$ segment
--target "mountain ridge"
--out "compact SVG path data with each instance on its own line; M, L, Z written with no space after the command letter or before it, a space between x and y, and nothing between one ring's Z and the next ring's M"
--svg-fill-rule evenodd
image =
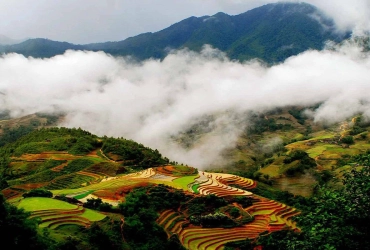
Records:
M101 43L75 44L38 38L28 40L20 44L0 46L0 52L5 53L15 52L28 56L45 58L64 53L67 49L94 51L103 51L114 56L130 56L139 60L143 60L151 58L162 59L173 49L187 48L199 52L206 43L224 52L232 59L243 61L258 58L270 63L282 61L289 57L300 53L308 49L315 49L319 50L323 48L325 41L330 40L339 42L348 37L349 33L343 34L336 32L334 22L314 6L304 3L275 3L265 5L234 16L219 12L212 16L192 17L187 18L156 32L147 32L119 41L113 41Z

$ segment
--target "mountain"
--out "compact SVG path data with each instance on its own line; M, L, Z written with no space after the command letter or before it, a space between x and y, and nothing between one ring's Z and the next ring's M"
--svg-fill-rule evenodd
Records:
M189 249L199 249L190 242L197 240L199 244L210 244L209 250L236 240L243 240L247 237L256 238L258 234L268 230L272 232L279 231L283 227L295 229L295 224L290 218L300 213L295 208L255 195L250 190L257 189L257 183L252 180L229 174L201 172L192 167L171 163L158 152L133 141L129 140L95 136L87 131L62 127L35 130L13 142L0 147L0 208L5 199L15 205L26 210L32 218L39 217L39 226L58 242L69 241L70 239L57 236L77 231L75 236L79 238L75 249L102 249L101 247L93 248L86 248L86 241L94 245L103 238L101 234L92 235L98 228L111 235L104 245L129 243L129 247L111 249L184 249L181 245ZM274 221L259 215L267 212L273 214L280 222L279 226ZM213 234L216 227L223 231ZM171 246L175 238L177 247ZM146 243L150 248L141 246ZM230 185L239 185L238 189ZM221 234L224 238L218 241ZM289 213L286 217L282 212ZM53 249L67 249L57 247Z
M58 42L45 39L31 39L16 45L0 46L0 52L14 52L33 57L51 57L58 54L62 54L66 49L101 51L117 56L131 56L140 60L151 58L163 59L172 49L188 48L197 51L201 50L203 45L208 44L225 52L230 58L243 61L254 58L258 58L268 62L277 62L282 61L291 55L295 55L308 49L322 49L326 40L341 41L349 36L349 34L341 34L336 32L334 22L313 6L305 3L276 3L262 6L238 15L232 16L221 12L212 16L190 17L172 25L160 31L152 33L144 33L121 41L78 45L62 42Z
M71 44L72 43L53 41L48 39L40 38L30 39L18 44L11 45L5 46L0 47L0 51L5 53L9 53L13 52L17 53L22 54L27 57L30 56L38 58L48 58L52 57L56 55L63 54L66 50L70 49L75 50L83 50L84 48L83 46Z
M370 156L369 145L369 124L357 117L351 120L353 126L340 126L338 137L333 129L312 134L312 138L302 138L285 146L266 160L261 168L267 171L259 181L223 172L200 171L192 167L171 163L157 151L130 140L115 138L99 137L81 129L51 128L36 130L0 147L0 198L1 220L0 229L8 229L6 240L7 245L31 249L102 249L109 245L113 249L221 249L289 249L321 249L354 249L367 249L369 242L369 194L370 173L369 166ZM298 173L314 169L321 178L320 183L330 183L339 185L339 190L316 186L316 192L311 199L279 191L264 183L263 178L274 172L276 168L287 174ZM264 133L271 131L272 126L279 130L270 117ZM322 174L329 169L337 176ZM291 116L299 117L297 109ZM349 135L353 139L344 141ZM298 119L301 124L305 124L304 120Z

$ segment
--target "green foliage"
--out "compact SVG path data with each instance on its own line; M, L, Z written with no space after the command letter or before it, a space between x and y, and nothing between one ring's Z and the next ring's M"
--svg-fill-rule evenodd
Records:
M305 210L309 209L312 205L312 200L299 195L295 195L287 191L283 191L277 190L263 183L258 183L257 188L253 189L253 193L270 199L275 200L290 206L297 208L301 210Z
M8 249L36 249L34 250L48 249L48 246L52 247L53 242L43 237L37 233L37 221L28 219L29 214L24 212L23 210L20 210L6 202L2 194L0 194L0 220L1 242L2 246Z
M52 140L46 138L44 142L37 141L39 142L31 142L23 144L16 148L14 154L17 156L27 153L32 154L40 153L46 151L64 151L68 150L69 153L77 155L84 155L88 153L98 146L98 144L96 140L90 137L83 137L77 139L73 137L67 138L56 138Z
M261 165L261 167L267 166L274 162L274 158L269 158L265 160L264 161Z
M212 214L211 213L204 215L193 215L189 218L191 223L195 225L202 225L202 227L222 227L226 228L229 227L233 227L237 225L237 223L235 222L225 214L218 212L216 212Z
M54 200L55 199L67 202L73 204L81 204L82 202L75 198L71 197L67 197L67 196L63 194L64 195L58 195L54 196Z
M68 152L75 155L84 155L90 152L94 149L102 145L95 139L90 137L79 137L75 142Z
M52 190L71 189L78 188L91 182L94 178L89 176L72 173L70 174L62 174L60 177L56 178L50 183L46 186L44 187L47 189ZM58 172L61 173L62 171Z
M293 128L291 124L282 124L276 123L276 120L272 118L267 118L263 115L258 116L254 114L251 118L253 125L246 128L246 131L245 131L248 136L255 135L259 135L266 131L273 132L280 130L285 131L291 130Z
M131 140L109 138L104 140L102 149L105 155L114 154L117 158L114 160L123 161L124 165L129 166L140 169L144 169L158 166L167 164L170 161L166 158L162 158L162 156L157 150L153 150L138 143Z
M169 246L176 246L172 249L185 249L181 245L177 244L177 240L173 239L167 240L167 236L164 230L155 221L158 216L157 211L170 208L174 209L180 206L182 201L186 200L185 194L179 190L175 190L171 191L170 188L163 185L156 186L153 186L137 188L127 195L125 203L121 203L119 207L122 213L125 217L125 223L123 228L124 234L128 242L133 249L171 249Z
M49 191L44 189L33 189L28 192L23 194L24 199L25 198L30 197L46 197L51 198L53 196L52 192Z
M65 174L77 172L82 170L88 167L93 165L95 163L91 160L87 159L80 158L82 159L78 159L72 160L72 161L68 163L68 165L63 168L62 171Z
M9 185L5 178L2 176L0 176L0 190L7 188Z
M228 204L226 200L213 194L212 194L204 196L196 197L189 201L187 205L188 207L188 212L189 216L196 215L200 215L208 213L213 213L215 210Z
M3 128L3 132L0 136L0 147L5 145L9 143L11 143L15 141L21 137L28 134L34 130L36 129L36 127L31 125L29 126L25 126L21 125L21 126L14 128L6 128L8 127Z
M354 121L353 127L351 129L349 133L351 135L356 135L366 131L366 126L368 126L370 125L369 122L365 122L365 120L361 117L363 116L359 116L355 118ZM361 135L365 135L366 138L367 133L365 133ZM364 137L363 139L365 139Z
M319 185L323 185L330 181L333 177L334 176L332 172L328 170L323 170L322 172L316 173L315 172L315 177L319 184Z
M351 137L350 135L348 136L343 136L345 137L341 138L341 142L347 144L352 144L354 143L354 139L352 135Z
M97 210L106 212L110 212L114 211L114 210L111 204L104 202L99 198L95 199L93 198L89 198L91 199L87 199L87 202L83 204L84 207Z
M298 123L302 124L302 125L304 124L306 119L308 119L304 116L303 111L304 110L292 109L288 111L296 120L297 118Z
M3 153L12 154L19 156L25 153L39 153L45 151L64 151L70 149L77 141L78 137L82 142L86 141L95 143L96 136L90 133L79 128L79 129L71 128L73 129L67 128L62 127L60 128L42 128L38 130L35 130L20 138L16 141L14 143L8 144L2 149Z
M305 170L316 166L316 163L314 159L310 158L308 154L305 151L301 150L293 150L284 160L284 164L289 164L295 161L299 161L299 163L294 166L288 168L285 173L289 176L293 176L297 173L304 173Z
M27 176L25 176L21 178L12 180L12 176L8 176L8 181L9 185L13 185L29 183L47 182L51 181L57 177L63 175L63 172L57 172L50 170L46 170L44 171Z
M160 184L160 185L145 187L135 188L126 198L126 202L119 205L122 212L125 216L127 215L132 216L139 210L143 207L152 207L156 211L167 209L174 209L180 206L181 203L185 202L189 199L183 191L174 189Z
M240 216L240 212L238 208L234 207L229 211L229 213L232 217L236 218Z
M246 207L252 206L253 202L253 199L251 197L243 196L234 196L232 200L232 202L236 202L242 206L244 208L248 208Z
M71 231L71 228L67 227L62 227L61 231L66 231L69 236L65 237L56 247L56 249L61 250L101 250L105 249L120 250L131 250L131 248L125 243L125 239L122 234L122 226L123 222L116 218L111 218L110 220L103 223L99 222L100 223L95 222L87 229L83 228L79 228L75 231Z
M87 233L88 233L88 242L94 247L92 248L98 250L107 249L113 249L115 250L124 249L124 246L122 240L120 224L118 221L113 221L112 225L110 230L106 230L102 228L99 224L95 223L92 224Z
M370 150L366 151L368 152L362 154L356 155L349 159L347 157L348 161L347 159L346 163L352 162L350 163L359 165L357 164L364 166L370 166Z
M296 160L301 160L306 158L309 157L307 153L305 151L301 150L295 150L293 151L284 159L284 163L287 164L288 164Z
M370 170L367 166L359 170L353 169L344 175L344 188L340 190L321 189L318 196L313 198L311 206L301 215L297 217L298 226L302 229L302 232L297 232L283 231L266 236L260 237L259 241L264 247L264 249L367 249L370 243L370 232L369 228L370 222Z
M359 126L355 126L357 125L353 126L349 133L351 135L356 135L361 133L365 131L366 131L366 129Z
M236 250L234 249L243 250L251 250L255 249L255 244L253 244L251 240L247 239L246 239L242 241L235 241L227 242L224 247L224 250Z

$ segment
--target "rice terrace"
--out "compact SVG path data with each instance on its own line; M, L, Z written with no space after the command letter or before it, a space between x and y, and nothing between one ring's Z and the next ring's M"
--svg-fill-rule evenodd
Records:
M29 218L37 219L40 230L45 228L56 231L52 234L63 234L63 228L70 226L89 228L94 223L108 223L112 214L121 226L125 227L126 220L124 216L116 214L120 209L124 211L127 198L143 190L145 195L157 197L161 203L154 205L160 207L155 223L163 227L168 237L176 236L181 244L188 249L222 249L226 242L246 239L255 239L262 233L266 234L286 228L299 230L290 218L300 213L298 210L281 203L253 194L253 189L259 185L256 181L230 174L200 171L188 166L171 164L157 152L131 141L110 138L104 140L82 130L59 128L38 130L5 148L11 151L7 173L17 177L8 181L9 186L1 191L8 202L31 213ZM134 169L145 163L151 167L138 171ZM44 193L50 193L49 197L41 197ZM166 202L174 202L170 207ZM149 202L156 202L155 198Z
M171 162L156 151L130 140L110 138L100 138L82 129L54 128L44 128L30 133L18 140L3 147L1 153L7 157L5 174L11 176L2 192L7 202L29 213L28 218L37 221L39 231L46 232L56 239L71 239L68 232L74 232L82 237L90 230L100 230L104 234L112 228L117 228L113 235L117 235L127 242L139 240L144 232L159 227L163 230L163 240L170 239L168 244L189 249L224 249L239 241L242 246L247 239L255 244L272 233L283 231L302 232L294 218L302 213L296 206L304 208L308 200L287 193L273 191L272 187L262 182L229 173L202 171L192 167ZM325 165L340 159L352 160L346 155L353 154L355 159L367 160L365 156L356 159L358 152L369 147L360 140L363 136L359 137L358 142L348 149L341 150L337 144L331 145L336 134L324 136L319 135L305 141L294 142L286 146L289 151L270 162L261 171L273 175L269 168L287 172L287 165L278 166L283 162L293 169L302 164L320 163L319 168L331 168ZM346 159L340 156L345 153ZM295 205L290 206L283 202Z
M0 15L0 124L0 236L2 250L302 250L370 250L370 0L340 0L270 1L181 1L159 0L155 1L91 0L67 1L19 1L0 2L0 10L11 15Z

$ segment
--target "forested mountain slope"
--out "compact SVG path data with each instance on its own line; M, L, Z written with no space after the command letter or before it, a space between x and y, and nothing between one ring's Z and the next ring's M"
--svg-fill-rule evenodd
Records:
M327 40L341 41L350 34L337 34L333 21L325 16L314 6L304 3L278 3L269 4L253 9L241 14L233 16L223 13L218 13L212 16L190 17L172 25L160 31L152 33L144 33L121 41L79 45L38 38L28 40L19 44L4 46L0 46L0 52L14 52L33 57L50 57L64 53L67 49L80 50L102 51L116 56L129 56L141 60L152 58L162 59L173 49L189 48L191 50L199 51L203 45L208 44L226 53L231 59L244 60L258 58L270 63L282 61L290 56L295 55L308 49L322 49Z

